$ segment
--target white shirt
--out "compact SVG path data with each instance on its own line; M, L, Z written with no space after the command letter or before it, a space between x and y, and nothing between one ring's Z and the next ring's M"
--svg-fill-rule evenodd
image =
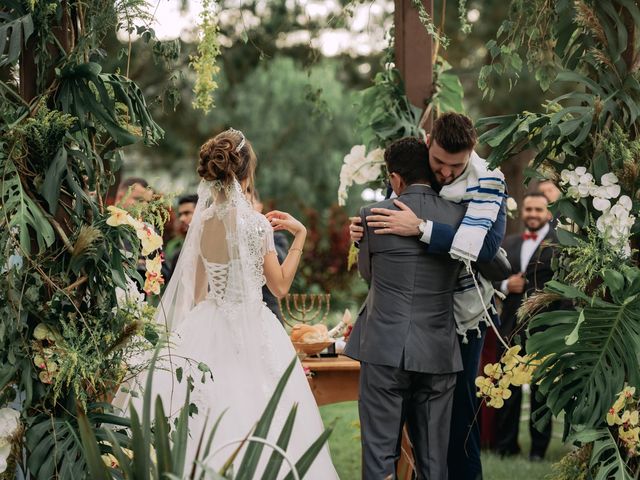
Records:
M550 228L549 222L538 231L537 232L537 239L531 239L523 240L520 253L520 264L522 273L524 273L532 257L537 249L548 233ZM501 291L505 294L509 294L507 284L508 280L504 280L501 284Z

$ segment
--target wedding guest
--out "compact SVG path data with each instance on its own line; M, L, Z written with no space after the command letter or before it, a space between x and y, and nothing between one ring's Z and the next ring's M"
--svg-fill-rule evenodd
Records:
M174 272L180 253L181 249L195 210L197 204L198 198L197 194L189 194L179 197L177 211L177 236L173 239L171 244L167 245L165 250L171 259L170 264L171 272Z
M502 307L500 332L504 338L508 340L519 336L524 345L524 326L517 324L517 311L525 298L543 287L553 277L552 260L556 253L557 236L550 224L551 214L548 209L548 198L541 191L525 194L521 210L521 216L525 229L524 233L511 235L505 238L503 245L512 266L512 272L508 279L501 282L500 289L506 296ZM518 439L522 398L522 387L511 386L512 396L505 400L504 406L496 411L496 451L503 456L517 455L520 451ZM531 414L529 424L531 439L531 449L529 457L533 461L543 460L551 438L551 416L539 431L534 425L538 415L542 416L546 409L544 401L539 397L537 386L531 385L530 389ZM499 350L499 358L503 352Z
M366 219L374 207L398 209L390 199L362 209L361 216L364 232L358 257L358 269L370 286L368 298L349 337L345 354L361 362L359 400L362 446L362 479L369 480L395 478L396 463L400 455L401 431L406 421L414 452L416 474L418 479L447 480L447 457L453 396L457 372L463 370L453 314L453 291L462 265L447 255L425 254L424 244L415 236L377 235ZM441 199L429 184L427 164L427 147L423 141L413 138L402 138L385 149L385 161L390 182L399 199L412 211L423 218L428 218L455 229L463 218L466 210L463 206Z
M115 205L126 210L127 210L139 202L150 201L153 195L153 192L149 186L148 182L144 179L139 177L130 177L123 180L119 185L115 199Z
M547 179L548 180L543 180L538 183L537 188L538 191L544 194L550 204L555 202L561 197L561 192L555 183L551 180Z
M144 179L139 177L130 177L123 180L119 185L115 199L115 205L125 210L133 210L138 204L151 201L153 198L154 193L148 182ZM146 260L144 256L139 256L136 269L143 280L146 274ZM162 263L161 273L166 283L170 280L171 270L166 261ZM132 246L124 245L125 249L129 250ZM143 291L143 285L139 285L140 291ZM160 254L158 251L155 255Z
M471 276L464 270L456 287L454 314L457 323L458 341L462 355L463 371L459 372L455 390L448 458L450 477L457 480L477 480L482 478L482 468L480 454L480 433L476 415L479 403L476 394L475 382L486 331L486 324L480 320L484 317L484 307L480 301ZM498 173L489 175L479 175L476 165L481 168L479 157L474 153L477 137L471 121L468 117L455 113L447 113L436 119L431 133L427 138L428 150L423 161L427 167L431 186L443 196L442 189L465 191L469 188L473 191L480 190L479 186L469 185L470 177L491 179L489 186L499 184ZM427 217L418 218L412 210L401 207L398 211L373 211L378 214L368 219L370 226L381 227L375 233L417 237L422 241L426 252L448 254L460 229L433 221ZM470 219L469 224L481 223L486 230L477 229L473 232L475 253L480 262L489 262L494 260L504 236L506 225L506 205L498 190L484 185L482 195L477 199L476 205L497 207L494 222L487 219L477 222ZM489 281L478 275L484 302L488 305L492 303L493 289ZM352 241L357 242L361 237L362 228L354 221L350 227ZM506 278L508 270L505 261L497 273L500 278ZM494 324L498 319L494 315Z

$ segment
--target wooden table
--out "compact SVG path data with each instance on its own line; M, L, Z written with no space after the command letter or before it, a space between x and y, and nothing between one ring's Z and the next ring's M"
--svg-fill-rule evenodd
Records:
M313 374L309 381L310 387L319 406L335 403L358 400L359 394L359 381L360 363L347 357L340 355L336 357L307 357L302 362L303 366L309 368ZM413 456L410 442L405 426L403 430L402 453L397 468L397 479L402 480L411 480L413 473Z

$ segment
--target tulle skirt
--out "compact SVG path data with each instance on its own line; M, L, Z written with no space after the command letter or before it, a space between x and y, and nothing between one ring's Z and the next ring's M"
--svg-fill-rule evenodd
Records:
M296 353L283 327L273 313L261 302L219 308L213 301L204 301L194 308L172 335L172 345L162 356L162 368L153 373L153 398L160 394L167 415L176 415L184 403L186 391L186 379L190 374L195 384L189 401L197 406L197 414L189 420L188 462L193 460L204 429L205 442L217 419L222 415L206 465L218 471L238 447L240 441L252 431L273 393L280 378ZM294 464L324 430L319 411L301 364L296 359L296 364L282 395L267 438L274 445L294 403L299 405L293 430L286 452ZM325 445L304 478L311 480L329 480L338 478L330 457L329 448ZM265 445L255 477L260 478L272 453L272 449ZM291 470L284 460L278 478L283 478ZM245 447L234 463L235 471L241 462ZM178 383L175 372L182 367L182 381ZM142 401L134 398L134 405ZM204 365L211 369L210 375Z

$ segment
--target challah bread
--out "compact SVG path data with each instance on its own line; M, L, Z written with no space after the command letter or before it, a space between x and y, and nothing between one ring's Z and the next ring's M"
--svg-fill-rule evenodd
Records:
M326 325L322 324L311 325L301 324L297 324L293 326L290 336L293 343L314 343L330 341Z

